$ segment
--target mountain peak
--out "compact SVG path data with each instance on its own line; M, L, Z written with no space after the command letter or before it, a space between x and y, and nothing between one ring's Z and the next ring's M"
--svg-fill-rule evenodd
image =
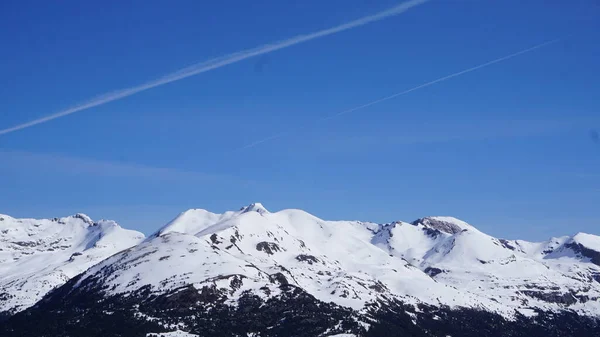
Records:
M240 209L243 213L252 212L257 212L261 214L269 213L269 212L262 204L257 202L258 203L253 203Z
M77 213L71 216L72 218L76 218L81 220L87 224L89 225L93 225L94 223L94 221L87 215L83 213Z
M416 226L419 225L430 228L438 230L445 233L451 234L455 234L461 232L465 230L471 230L475 228L464 221L453 217L445 216L429 216L431 217L426 217L415 220L412 224Z
M600 251L600 236L598 236L590 234L580 232L573 236L572 241L581 244L586 247L593 250Z

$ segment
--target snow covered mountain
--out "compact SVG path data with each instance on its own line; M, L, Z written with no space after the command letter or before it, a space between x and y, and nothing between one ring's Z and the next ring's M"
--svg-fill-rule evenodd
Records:
M107 287L112 295L132 292L146 285L160 294L190 284L198 287L212 285L229 289L228 303L235 304L242 293L248 291L266 298L280 293L279 285L288 283L303 289L320 300L358 309L377 298L379 294L400 295L406 300L436 303L438 298L465 305L485 304L500 310L495 302L465 294L437 282L402 258L398 258L370 243L374 234L368 229L377 225L344 221L323 221L301 210L287 210L270 214L261 204L254 204L239 211L215 214L202 210L190 210L183 213L140 245L114 256L91 268L81 277L79 285L90 279L99 280L103 287Z
M411 224L399 222L386 225L380 228L375 234L375 244L393 255L406 259L432 277L435 281L455 288L464 293L468 293L500 303L503 309L498 312L510 317L512 311L527 315L539 309L552 311L565 310L572 310L584 315L600 316L600 261L596 260L600 251L600 237L581 233L571 237L554 238L545 242L537 243L497 239L481 232L470 225L457 219L448 217L431 217L418 220Z
M303 211L292 209L271 213L258 202L238 210L217 214L201 209L188 210L140 243L111 256L94 265L52 292L32 308L12 317L1 332L5 335L34 336L38 330L31 330L27 322L35 320L46 329L47 335L98 336L105 334L138 335L175 331L206 336L329 336L346 333L355 335L456 336L600 336L600 273L600 237L582 233L538 243L497 239L458 219L447 217L427 217L410 223L400 222L381 224L353 221L325 221ZM74 275L64 271L70 258L59 266L68 279ZM134 234L132 241L142 239Z
M103 220L95 223L87 215L79 214L65 218L45 219L16 219L9 216L0 214L0 314L12 314L32 306L51 290L65 283L70 279L113 254L137 244L144 239L144 235L138 232L124 229L114 222Z

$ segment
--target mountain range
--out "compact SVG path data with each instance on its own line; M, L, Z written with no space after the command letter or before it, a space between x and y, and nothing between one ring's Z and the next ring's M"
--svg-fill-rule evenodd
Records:
M0 214L0 336L600 336L600 236L582 233L536 242L495 238L460 220L450 217L426 217L410 222L396 221L383 224L358 221L326 221L296 208L271 213L259 202L219 215L202 209L189 209L149 236L123 228L113 221L94 221L84 214L45 220L19 219Z

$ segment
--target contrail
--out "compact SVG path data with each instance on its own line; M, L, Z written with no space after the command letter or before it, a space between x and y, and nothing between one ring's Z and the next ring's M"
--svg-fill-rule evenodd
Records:
M146 90L218 68L256 56L268 53L322 37L323 37L398 15L414 7L428 2L430 0L410 0L391 8L373 15L363 17L359 19L330 28L304 35L300 35L284 40L231 54L194 65L141 85L102 95L87 102L54 114L1 130L0 135L6 134L59 118L113 101L127 97Z
M392 95L355 107L342 111L332 115L315 120L315 123L329 120L351 112L355 111L383 102L409 93L447 80L485 67L493 64L498 63L552 44L559 42L560 38L541 43L514 53L501 57L461 71L445 76ZM246 145L237 150L242 150L254 147L270 140L280 138L293 132L291 131L287 132L284 132L262 139Z

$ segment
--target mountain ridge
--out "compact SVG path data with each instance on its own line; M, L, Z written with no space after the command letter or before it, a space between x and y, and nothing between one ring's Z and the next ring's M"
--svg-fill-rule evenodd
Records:
M0 313L13 313L23 310L39 301L48 291L63 284L71 278L84 271L92 265L115 253L138 243L144 237L143 233L124 229L115 222L110 220L94 221L82 212L62 218L44 219L17 219L0 213Z
M188 209L145 239L105 258L53 290L37 304L8 322L18 322L21 317L32 317L44 311L60 317L67 312L64 303L80 309L69 314L78 317L98 305L107 307L89 317L102 316L117 309L127 317L134 317L139 324L160 323L144 330L150 332L183 331L208 333L191 318L199 310L209 310L203 315L217 321L210 310L222 310L244 321L248 315L239 312L258 305L253 310L296 310L298 315L326 314L341 318L346 311L350 318L341 320L339 329L332 321L320 321L324 331L361 335L401 321L406 331L418 331L417 323L434 327L438 318L447 315L465 321L468 315L477 315L512 326L545 320L560 321L566 326L582 319L593 329L600 314L600 266L596 262L596 254L600 254L600 237L583 233L537 242L499 239L485 234L466 222L450 217L424 217L411 222L397 221L385 224L357 221L326 221L302 210L292 209L270 212L259 202L219 214L202 209ZM166 323L177 319L158 310L168 303L184 295L187 307L178 309L189 314L179 318L188 328ZM285 309L290 303L306 303L311 309ZM398 322L386 311L395 307ZM160 317L148 322L147 315L155 315ZM451 327L445 326L439 331L451 331ZM87 307L90 297L96 304Z

